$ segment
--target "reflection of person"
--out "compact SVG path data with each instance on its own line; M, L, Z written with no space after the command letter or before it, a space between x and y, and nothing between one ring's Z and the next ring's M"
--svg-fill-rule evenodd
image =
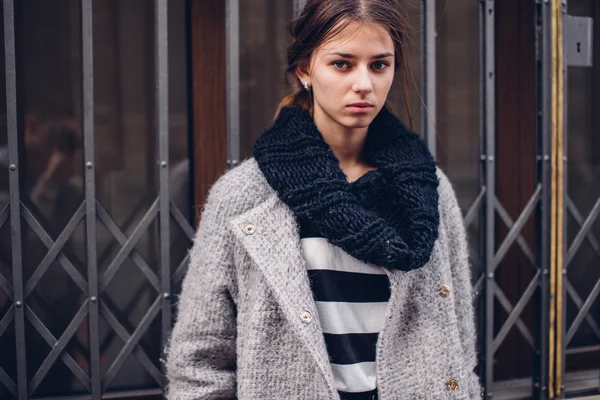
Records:
M178 317L170 340L167 357L168 399L227 398L254 399L402 399L481 398L479 381L473 370L477 363L471 285L465 231L453 188L419 137L405 127L385 103L397 70L406 88L405 23L393 0L310 0L292 30L295 39L288 51L288 73L297 84L297 90L284 100L275 122L254 144L254 157L226 174L213 186L203 212L180 299Z
M20 155L20 193L21 199L46 231L54 238L62 231L83 199L81 175L76 173L76 165L80 161L81 140L76 122L66 117L54 117L40 123L37 116L31 114L26 117L24 133L24 145L25 153ZM32 252L42 255L48 250L38 241L34 239L34 233L28 231L30 237L24 237L23 248L27 251L26 258L34 259ZM8 169L8 147L4 146L0 148L0 167ZM0 206L8 205L9 193L7 183L1 187ZM4 244L10 246L10 238Z
M83 199L81 175L76 173L77 169L81 170L80 159L81 141L77 123L68 117L53 117L40 122L34 114L26 117L24 133L24 154L19 154L20 168L20 191L21 199L47 234L55 241L64 229ZM25 301L56 339L60 337L75 314L82 301L82 294L70 277L63 271L63 267L54 262L48 268ZM38 234L22 222L22 261L24 282L25 286L48 252L47 246L38 238ZM83 272L84 237L81 224L61 250L72 264ZM38 368L46 357L48 345L32 328L26 331L28 347L27 358L28 365ZM44 381L44 391L52 392L64 390L66 382L73 380L73 375L63 363L57 362L50 370ZM11 243L10 238L5 238L3 246L8 254Z
M26 182L29 198L39 213L56 232L62 230L82 200L82 192L81 175L75 173L78 167L76 163L81 161L79 157L81 148L79 132L75 122L67 118L53 118L39 125L33 116L28 118L25 131L25 146L27 154Z

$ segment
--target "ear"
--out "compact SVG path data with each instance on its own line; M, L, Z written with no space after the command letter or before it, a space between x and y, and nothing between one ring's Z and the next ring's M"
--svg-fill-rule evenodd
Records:
M297 78L299 79L301 85L302 87L306 81L310 86L312 86L310 73L308 69L308 63L304 62L300 62L296 67L295 72Z

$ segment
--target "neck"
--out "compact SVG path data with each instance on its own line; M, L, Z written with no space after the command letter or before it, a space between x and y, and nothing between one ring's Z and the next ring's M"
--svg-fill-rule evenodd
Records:
M368 132L368 127L360 128L351 128L345 127L328 119L320 118L318 113L315 113L314 122L317 128L323 137L324 141L330 146L334 154L339 161L342 170L353 167L362 163L362 152Z

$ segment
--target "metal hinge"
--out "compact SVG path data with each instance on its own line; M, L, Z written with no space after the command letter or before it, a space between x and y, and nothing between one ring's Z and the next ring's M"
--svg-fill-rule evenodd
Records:
M593 26L593 19L589 17L578 17L569 15L565 15L564 22L564 38L565 62L567 66L591 67L593 58L592 48Z

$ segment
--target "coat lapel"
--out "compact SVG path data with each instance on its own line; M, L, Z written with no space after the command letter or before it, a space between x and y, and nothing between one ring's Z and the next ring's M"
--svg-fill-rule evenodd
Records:
M273 292L275 298L289 323L298 333L320 367L335 398L338 396L333 383L333 377L315 304L310 287L304 260L301 251L299 235L295 219L290 209L274 193L257 206L230 221L230 227L236 237L264 275ZM308 323L300 317L308 310L312 319ZM252 229L248 230L248 224L252 224Z

